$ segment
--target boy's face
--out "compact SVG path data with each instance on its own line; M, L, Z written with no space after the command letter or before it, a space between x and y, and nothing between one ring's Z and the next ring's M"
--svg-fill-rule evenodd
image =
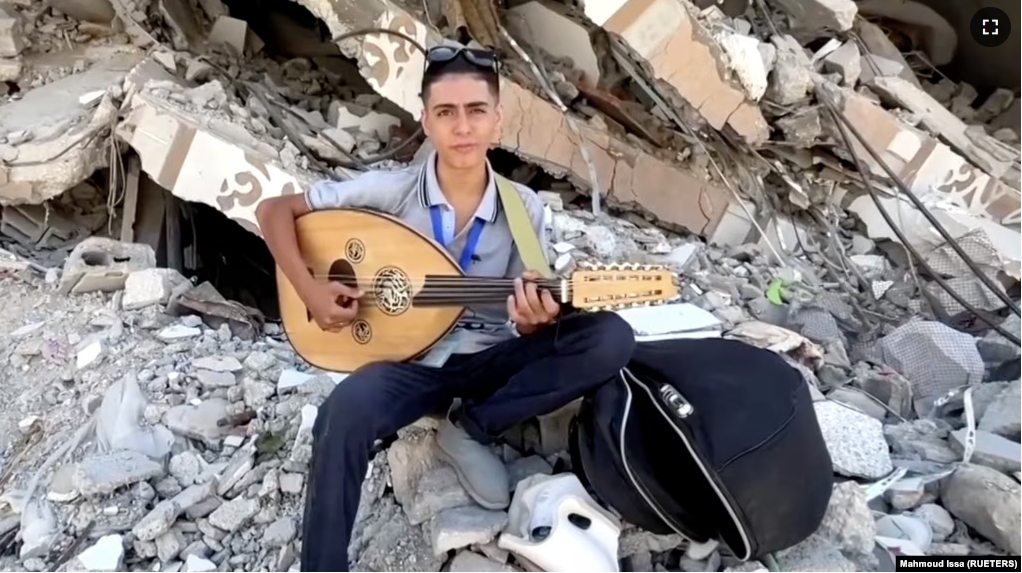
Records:
M485 81L472 75L460 74L443 76L429 87L422 122L425 134L430 138L438 152L440 160L451 167L462 169L475 167L485 162L487 150L490 144L495 141L499 132L501 117L498 101Z

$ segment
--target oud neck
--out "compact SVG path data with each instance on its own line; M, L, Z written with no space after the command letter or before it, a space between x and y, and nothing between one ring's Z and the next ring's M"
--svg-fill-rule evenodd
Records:
M447 306L496 303L504 303L515 291L515 279L460 276L451 276L427 275L421 291L415 295L413 304L417 306ZM559 279L542 279L533 281L539 288L551 291L555 300L563 304L570 301L570 281Z

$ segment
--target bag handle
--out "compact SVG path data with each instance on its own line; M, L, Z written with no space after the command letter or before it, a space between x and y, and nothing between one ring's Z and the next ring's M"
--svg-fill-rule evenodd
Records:
M541 244L527 212L524 202L511 181L496 173L496 185L501 202L505 210L506 216L513 241L526 269L540 273L545 278L552 278L553 274Z

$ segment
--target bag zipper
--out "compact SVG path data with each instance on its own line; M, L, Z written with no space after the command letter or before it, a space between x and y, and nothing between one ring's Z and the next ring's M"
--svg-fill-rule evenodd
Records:
M744 527L735 512L731 504L717 484L711 473L705 465L685 434L675 424L669 423L671 427L679 437L692 457L717 496L726 509L741 537L744 547L744 557L735 555L744 562L751 557L751 545ZM634 376L626 367L621 372L622 380L627 375L647 393L656 407L665 418L670 417L651 390ZM683 418L694 412L694 407L675 389L666 384L660 387L661 396L664 394L663 386L669 386L680 400L680 404L688 407L688 412ZM627 402L629 407L631 402L631 390L625 379L625 386L629 389ZM623 460L624 458L623 450L624 423L621 434L622 438L621 448ZM625 463L626 471L629 467Z
M633 396L632 391L622 373L620 375L627 394L623 410L622 423L619 435L619 449L623 466L629 479L635 489L662 521L678 534L688 541L693 542L691 535L683 531L684 527L675 521L659 505L646 491L644 487L635 476L628 461L625 445L625 438Z

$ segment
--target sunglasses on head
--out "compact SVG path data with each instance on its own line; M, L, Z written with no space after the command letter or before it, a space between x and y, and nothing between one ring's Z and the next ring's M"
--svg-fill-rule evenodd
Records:
M427 50L426 59L426 67L427 69L432 65L444 64L452 61L460 56L470 63L478 67L498 72L498 60L496 55L493 51L465 47L447 46L436 46Z

